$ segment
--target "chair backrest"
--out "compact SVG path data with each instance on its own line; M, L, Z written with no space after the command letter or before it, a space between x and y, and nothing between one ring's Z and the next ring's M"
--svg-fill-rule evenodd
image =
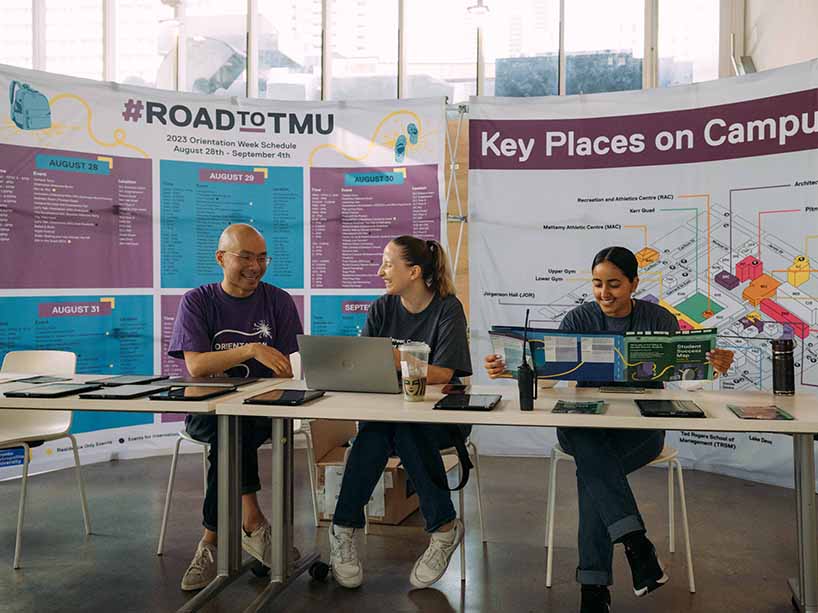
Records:
M27 373L53 375L74 375L76 371L76 354L72 352L52 350L27 350L25 351L12 351L5 354L0 372Z
M29 350L25 351L11 351L6 354L0 367L0 372L41 374L69 376L73 376L76 371L76 354L72 352L52 350ZM3 435L3 422L18 431L22 429L35 433L40 430L52 432L56 429L67 431L70 427L72 419L72 411L27 410L23 409L5 409L0 411L0 443L2 443Z

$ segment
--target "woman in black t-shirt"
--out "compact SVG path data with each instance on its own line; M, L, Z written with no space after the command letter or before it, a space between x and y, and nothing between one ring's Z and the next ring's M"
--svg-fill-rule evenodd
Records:
M591 428L557 428L557 436L563 450L574 457L577 467L579 507L579 563L575 576L581 585L581 613L606 613L611 609L608 585L612 584L612 565L613 545L622 542L631 568L635 595L642 596L664 584L668 579L646 534L646 528L627 480L629 473L649 463L659 456L664 446L664 431ZM632 298L638 284L638 263L634 253L623 247L609 247L599 252L592 262L593 292L595 301L575 307L562 320L560 329L573 332L628 331L677 331L679 321L662 306ZM727 372L732 362L732 351L715 349L706 356L716 372ZM501 374L506 366L498 356L486 356L484 367L492 378ZM629 382L628 386L663 387L659 382ZM580 386L613 385L609 383L586 382ZM557 381L548 381L545 386L552 387Z
M364 507L368 502L391 454L398 455L418 494L427 532L431 533L431 544L413 566L410 583L417 588L429 587L443 576L453 553L463 539L463 524L456 516L449 491L442 488L447 476L438 449L451 447L454 442L449 428L443 425L373 422L362 422L346 462L344 475L330 530L331 566L336 582L345 587L354 588L362 584L363 572L353 538L354 530L365 526ZM371 305L363 332L365 336L390 337L397 343L412 341L425 342L430 348L427 382L432 385L448 383L457 377L472 375L466 332L466 320L462 305L455 295L446 255L438 241L426 241L410 236L400 236L386 246L378 273L384 282L387 293ZM395 369L400 371L400 354L394 349Z

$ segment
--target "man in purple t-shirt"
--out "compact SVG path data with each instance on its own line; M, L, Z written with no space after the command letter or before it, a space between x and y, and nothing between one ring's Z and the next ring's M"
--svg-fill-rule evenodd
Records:
M245 377L293 377L289 355L298 351L296 335L302 333L302 326L293 299L287 292L261 281L269 262L265 240L255 228L245 224L234 224L225 229L219 240L216 259L223 270L223 280L187 291L180 304L168 352L171 357L183 359L191 376L227 375ZM270 527L259 506L256 493L260 489L257 449L272 434L269 418L242 418L242 545L245 550L268 566L271 562ZM193 438L210 444L206 494L203 509L204 534L181 583L182 590L196 590L205 587L216 575L217 483L217 428L215 415L191 415L186 417L186 430Z

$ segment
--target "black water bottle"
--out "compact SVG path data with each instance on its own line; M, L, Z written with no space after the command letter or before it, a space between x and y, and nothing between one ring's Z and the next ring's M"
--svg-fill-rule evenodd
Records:
M772 341L773 383L773 391L775 395L793 395L795 391L794 362L794 341L791 339L778 339Z

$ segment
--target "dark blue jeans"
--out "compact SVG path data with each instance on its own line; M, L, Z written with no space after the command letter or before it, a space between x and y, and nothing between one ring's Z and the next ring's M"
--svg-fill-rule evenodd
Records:
M563 450L575 458L579 506L579 526L578 537L579 565L575 576L580 584L611 585L613 546L629 533L646 530L627 479L628 474L654 460L662 451L665 433L661 430L631 430L584 428L557 428L557 436Z
M425 437L434 449L444 449L454 445L448 432L444 426L427 424L360 422L358 434L347 458L341 489L333 517L333 523L342 527L361 528L365 526L364 510L390 456L398 455L417 492L427 532L434 532L441 526L455 519L456 515L449 492L436 486L432 479L446 482L445 470L440 454L435 452L428 457L418 448L416 437ZM434 470L439 477L430 476L429 470Z
M209 444L209 466L206 480L207 484L203 508L203 526L216 533L218 520L217 512L218 506L218 443L217 416L208 414L188 414L185 421L186 430L192 438ZM242 431L240 444L242 457L241 482L241 495L253 493L261 490L258 465L258 448L271 437L271 419L263 417L241 417Z

